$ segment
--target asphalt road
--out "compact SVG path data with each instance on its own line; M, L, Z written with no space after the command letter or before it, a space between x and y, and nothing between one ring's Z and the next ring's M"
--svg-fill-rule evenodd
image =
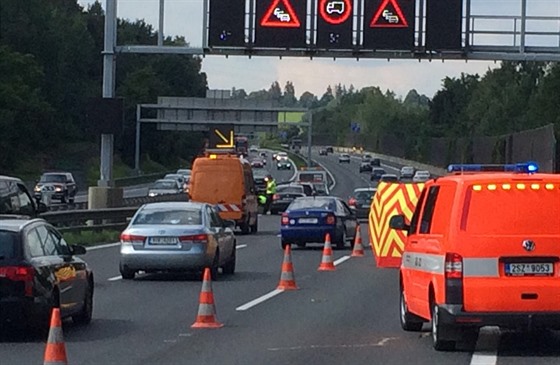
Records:
M549 364L558 363L560 340L557 334L542 334L529 337L525 334L497 334L484 341L488 346L500 340L497 358L491 357L496 349L489 347L486 353L478 352L473 356L473 348L467 344L462 351L445 353L432 350L429 332L409 333L401 330L398 319L398 279L396 269L376 269L371 252L367 249L365 258L348 258L350 250L334 250L334 258L338 268L333 272L317 272L322 253L320 246L303 249L294 248L292 254L296 282L300 290L274 293L279 280L283 255L278 236L279 216L261 216L259 222L259 233L255 235L237 235L238 254L237 273L232 276L222 276L212 283L218 320L225 324L221 329L190 329L196 317L201 284L195 276L162 274L141 275L131 282L119 279L118 262L118 247L112 246L90 250L85 258L94 270L96 287L93 322L83 328L65 320L63 327L69 365L101 364L140 365L209 364L271 365L382 364ZM43 363L44 339L31 339L11 334L0 341L0 365ZM358 173L358 162L353 160L349 165L339 165L335 156L316 158L332 172L336 181L332 194L347 197L355 187L369 185ZM294 171L277 172L270 168L278 181L288 179ZM237 310L260 297L259 303L245 310ZM362 237L368 242L367 228L362 225ZM264 301L263 296L270 293L272 297Z

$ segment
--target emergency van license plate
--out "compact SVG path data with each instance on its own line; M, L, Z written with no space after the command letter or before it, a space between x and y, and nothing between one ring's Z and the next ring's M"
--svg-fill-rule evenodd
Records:
M505 263L505 271L506 275L511 276L546 276L553 275L554 268L552 263Z

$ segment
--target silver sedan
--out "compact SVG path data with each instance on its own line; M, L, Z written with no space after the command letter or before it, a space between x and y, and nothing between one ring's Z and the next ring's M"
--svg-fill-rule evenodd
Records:
M234 274L236 262L236 240L232 229L236 222L222 220L213 206L205 203L185 202L163 202L146 204L139 208L133 217L129 225L121 234L120 265L120 273L124 279L133 279L137 271L153 272L160 271L182 271L199 272L210 266L213 280L217 278L218 270L221 266L223 274Z

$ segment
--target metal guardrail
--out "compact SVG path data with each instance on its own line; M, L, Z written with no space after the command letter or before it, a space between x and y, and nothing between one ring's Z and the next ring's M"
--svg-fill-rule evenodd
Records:
M52 224L62 232L73 232L86 230L97 231L108 229L123 230L127 225L129 220L141 205L153 202L182 201L188 201L188 196L182 193L180 194L170 194L151 197L144 197L130 198L126 199L127 206L122 207L99 209L71 209L52 211L43 213L39 216Z

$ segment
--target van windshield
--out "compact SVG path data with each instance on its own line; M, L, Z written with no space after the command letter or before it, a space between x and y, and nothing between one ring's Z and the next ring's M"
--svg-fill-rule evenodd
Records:
M546 190L542 183L538 184L540 189L532 189L531 183L526 183L523 190L517 188L517 184L512 183L510 190L504 190L501 184L496 184L496 190L490 191L484 184L481 191L474 191L471 186L467 191L461 224L461 230L480 235L518 235L523 234L560 235L560 190L557 184L554 184L554 190Z

